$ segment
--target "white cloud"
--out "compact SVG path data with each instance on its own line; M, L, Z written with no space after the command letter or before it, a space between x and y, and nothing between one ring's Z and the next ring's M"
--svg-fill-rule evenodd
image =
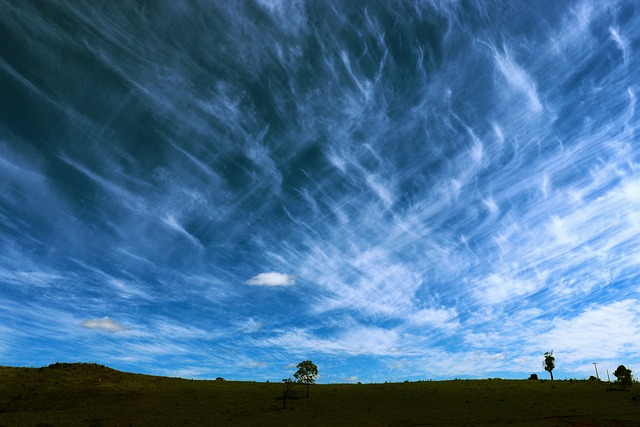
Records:
M57 156L63 161L83 174L106 191L111 193L118 197L123 201L122 205L127 207L137 212L142 212L146 210L141 198L130 192L123 186L116 181L104 176L79 162L72 159L64 153L61 153Z
M389 360L388 369L394 371L385 373L396 380L408 377L429 378L450 378L454 376L486 377L487 373L498 372L510 368L511 361L505 353L494 351L470 351L452 352L439 348L427 348L418 357Z
M263 324L253 318L250 318L246 320L241 322L240 322L238 326L240 331L246 333L254 333L259 331L263 326Z
M295 285L295 276L287 274L276 272L269 272L265 273L262 273L246 281L245 284L253 286L291 286Z
M20 285L26 284L39 287L46 287L57 281L63 279L63 276L58 274L38 271L13 271L0 267L0 280Z
M489 197L482 200L483 203L489 211L491 216L494 217L499 213L499 208L493 197L489 196Z
M457 313L455 309L438 309L431 308L418 311L409 316L409 321L418 326L430 326L437 329L448 331L452 331L458 328L461 325L457 319Z
M92 319L82 322L82 326L89 329L98 329L110 332L117 332L126 330L125 327L117 323L108 317L106 317L99 319Z
M263 347L277 347L289 349L298 353L303 357L308 353L347 355L373 355L384 356L400 354L406 354L410 351L409 346L416 343L412 340L407 338L394 329L390 330L371 326L357 326L340 332L330 337L319 337L315 335L309 329L297 328L284 332L274 338L261 339L254 344Z
M628 63L629 52L628 51L628 44L626 40L621 36L617 28L609 27L610 39L614 41L617 46L621 51L623 55L623 61L625 64Z
M525 95L528 100L531 111L537 113L541 112L543 108L538 96L535 82L532 77L511 58L505 47L504 54L501 54L494 48L494 57L497 68L502 74L511 88L516 91L520 92Z
M461 334L467 346L473 347L475 354L485 352L504 355L504 359L497 363L483 367L484 372L498 371L525 372L540 372L543 352L553 350L559 375L566 375L570 377L591 375L593 370L592 362L596 361L613 368L621 363L632 361L640 351L638 340L640 333L640 304L636 298L591 306L577 313L549 317L542 310L534 309L506 312L488 309L477 313L473 318L464 322ZM457 365L451 372L464 373ZM456 358L459 353L454 353L449 357Z
M114 332L126 329L109 318L86 320L86 315L72 314L84 296L78 283L92 283L99 299L112 306L136 298L184 302L195 309L190 317L170 312L166 321L153 316L158 304L140 304L140 325L127 320L127 342L144 339L142 345L125 350L155 364L172 352L186 355L187 366L196 366L194 352L205 353L215 335L231 356L205 354L235 366L242 351L260 361L264 354L251 354L265 337L285 352L328 353L336 359L361 354L386 357L398 366L397 357L424 358L426 369L454 374L475 373L504 361L502 367L540 368L538 352L554 347L560 360L590 355L601 343L622 358L637 336L638 313L630 305L594 306L579 314L584 304L639 296L635 275L640 259L640 191L635 84L624 78L629 70L621 62L631 57L632 22L612 23L608 33L590 31L591 24L612 13L586 1L554 27L534 38L483 33L489 50L474 42L433 73L427 73L429 55L421 47L411 90L420 101L399 110L384 69L392 64L378 19L366 15L367 34L381 37L370 46L379 54L379 76L372 77L335 37L324 40L324 51L337 53L319 59L323 70L353 82L327 81L326 94L302 93L294 80L286 90L301 92L292 111L276 85L272 111L284 120L295 109L296 122L280 135L286 144L273 144L274 133L233 82L221 82L201 93L191 91L190 72L177 68L146 76L124 65L96 43L86 46L149 101L157 116L171 123L163 138L170 152L142 161L122 143L104 145L102 140L120 136L117 129L68 111L78 128L95 140L96 148L59 155L61 160L112 197L101 195L86 201L105 214L94 222L87 216L95 210L66 207L44 171L50 160L33 155L18 158L1 145L0 173L11 181L0 188L2 200L12 202L0 215L10 228L0 239L0 279L15 287L22 312L7 298L9 325L26 325L20 343L31 343L36 333L58 338L83 327ZM24 212L58 212L70 221L60 233L81 233L74 224L94 224L95 248L120 248L113 256L96 253L119 274L87 266L89 274L68 267L58 273L46 267L46 258L18 269L15 264L53 243L28 222L31 215L10 214L23 198L30 201ZM236 301L246 286L290 286L308 283L306 305L274 333L272 314ZM257 263L285 273L247 270L247 263L214 266L227 271L223 275L201 260L201 239L230 247L248 232L259 237L275 227L283 232L277 242L252 238ZM259 39L231 37L255 45L244 65L250 74L260 69L263 57L290 66L302 39L281 39L277 30ZM583 102L575 103L566 94L575 73L561 71L564 65L597 63L604 49L614 59L601 78L586 78L576 93ZM291 17L304 18L303 1L258 0L283 28L295 30ZM33 286L49 287L47 303L60 305L54 312L28 303ZM166 235L193 243L193 247L166 255ZM470 76L485 77L493 71L498 79L466 93ZM37 94L47 97L1 59L0 66ZM271 217L279 205L289 206L288 218ZM5 349L15 347L13 332L0 340ZM96 15L97 31L108 31L108 21ZM91 354L124 349L103 349L97 340ZM208 319L206 331L187 325ZM236 25L234 9L219 8ZM280 169L294 172L284 186ZM219 142L216 152L206 149L211 138ZM191 274L182 273L174 266L188 264ZM278 297L299 298L288 289ZM23 151L29 141L11 143ZM243 249L231 258L247 259ZM31 240L19 244L18 233ZM445 35L453 43L456 30Z
M162 319L154 322L149 326L152 328L151 332L151 336L161 336L164 338L178 339L179 340L196 338L201 337L207 337L211 338L212 334L196 327L187 326L183 326L179 324L173 323L172 319Z
M388 208L393 205L394 196L388 185L386 185L377 177L373 175L368 175L366 181L369 186L384 204Z
M388 249L385 242L373 248L365 246L367 242L358 242L353 238L346 247L335 246L322 248L316 247L301 268L301 274L327 292L318 301L314 308L318 312L323 312L342 309L354 310L369 314L390 317L404 317L407 311L413 308L413 296L423 280L421 271L408 259L401 259ZM413 239L410 235L399 230L397 235L391 233L386 237L392 242L388 245L400 245L403 239Z
M558 246L569 245L574 245L579 239L577 235L573 231L575 228L576 221L570 221L564 220L556 216L553 216L550 221L547 227L550 235L554 237L555 241Z
M484 278L475 282L476 286L474 293L477 299L482 303L490 305L500 304L506 302L515 297L521 297L533 293L538 287L535 281L510 277L504 274L496 273L492 273Z
M195 245L198 246L202 246L199 240L180 225L174 215L167 215L163 220L170 228L177 232L181 234L185 237Z
M470 155L474 162L478 164L482 162L485 155L484 150L484 146L481 140L475 135L471 129L467 129L473 141L473 145L470 149Z
M111 277L106 281L116 289L121 297L126 299L135 297L138 298L150 299L148 293L141 289L139 285L135 283Z
M640 181L632 177L624 178L606 192L601 191L619 178L614 171L603 170L593 174L594 182L581 186L574 186L563 189L555 188L540 206L520 216L516 233L508 233L506 229L497 232L495 241L499 246L499 260L510 259L517 267L509 267L506 275L497 267L498 276L486 278L480 290L492 288L486 282L494 281L493 296L498 298L501 290L508 291L508 286L499 286L500 276L523 278L529 280L522 283L514 283L515 294L527 295L526 289L546 285L538 280L533 273L545 275L554 293L562 295L585 294L595 287L607 286L622 277L638 263L633 251L628 250L640 236L640 224L637 213L640 205L637 191ZM488 299L479 292L480 299ZM577 200L571 197L578 193Z
M640 304L638 300L630 299L588 308L575 317L566 319L556 319L549 322L552 329L535 340L541 344L541 348L554 348L566 363L588 360L599 360L620 358L625 354L640 353L640 345L637 340L640 335Z
M187 379L210 379L217 375L215 373L211 368L197 367L186 367L178 369L173 368L160 370L157 373L163 376L184 378Z
M151 360L159 356L169 355L192 354L192 351L186 346L177 344L173 341L169 340L154 340L147 342L130 343L125 346L126 352L124 350L119 356L113 358L120 360L138 361Z

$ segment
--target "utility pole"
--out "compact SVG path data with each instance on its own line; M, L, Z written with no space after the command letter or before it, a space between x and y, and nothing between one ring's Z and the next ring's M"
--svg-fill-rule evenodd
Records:
M597 367L597 363L599 362L593 362L594 368L595 366L596 378L599 379L599 377Z

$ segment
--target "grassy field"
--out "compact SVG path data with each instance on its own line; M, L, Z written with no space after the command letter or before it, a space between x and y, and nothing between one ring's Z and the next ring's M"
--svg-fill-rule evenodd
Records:
M354 385L348 384L311 385L309 398L305 397L304 386L297 386L297 396L288 400L286 409L282 409L282 384L220 381L198 381L123 373L96 364L57 364L42 368L22 368L0 367L0 426L289 426L572 426L640 426L640 386L636 385L627 391L620 391L611 384L585 381L468 380Z

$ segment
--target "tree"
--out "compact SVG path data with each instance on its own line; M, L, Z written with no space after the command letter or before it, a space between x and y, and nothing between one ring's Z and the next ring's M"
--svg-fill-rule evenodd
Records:
M555 358L553 355L553 350L548 352L545 352L544 358L543 365L544 370L550 373L551 380L553 380L553 370L555 367Z
M295 382L289 378L286 378L282 380L284 384L283 391L283 409L286 409L286 403L290 393L292 389L295 384Z
M316 378L318 374L318 370L316 365L310 360L305 360L307 361L300 362L297 366L298 369L294 376L299 383L306 384L307 392L307 397L309 397L309 385L315 382L315 378Z
M620 365L614 372L614 376L617 378L616 383L620 384L623 387L630 387L632 384L632 370L628 369L624 365Z

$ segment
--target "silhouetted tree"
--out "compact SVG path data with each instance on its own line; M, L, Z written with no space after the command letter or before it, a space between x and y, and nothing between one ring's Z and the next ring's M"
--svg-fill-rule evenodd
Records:
M543 367L545 371L549 372L551 380L554 380L553 375L553 370L555 367L555 358L553 355L553 349L552 351L546 352L544 356Z
M632 384L632 374L631 376L632 371L624 366L625 365L621 365L614 371L614 375L617 378L616 383L620 384L623 387L630 387Z
M533 375L532 373L528 379L531 380L537 380L539 379L536 373L533 373Z
M284 384L283 391L283 409L287 408L286 407L287 398L288 398L291 391L295 383L292 379L288 378L286 378L282 380Z
M318 374L318 370L316 365L310 360L305 360L307 361L300 362L297 366L298 369L294 376L299 383L306 384L307 396L309 398L309 385L315 382L315 378L316 378Z

